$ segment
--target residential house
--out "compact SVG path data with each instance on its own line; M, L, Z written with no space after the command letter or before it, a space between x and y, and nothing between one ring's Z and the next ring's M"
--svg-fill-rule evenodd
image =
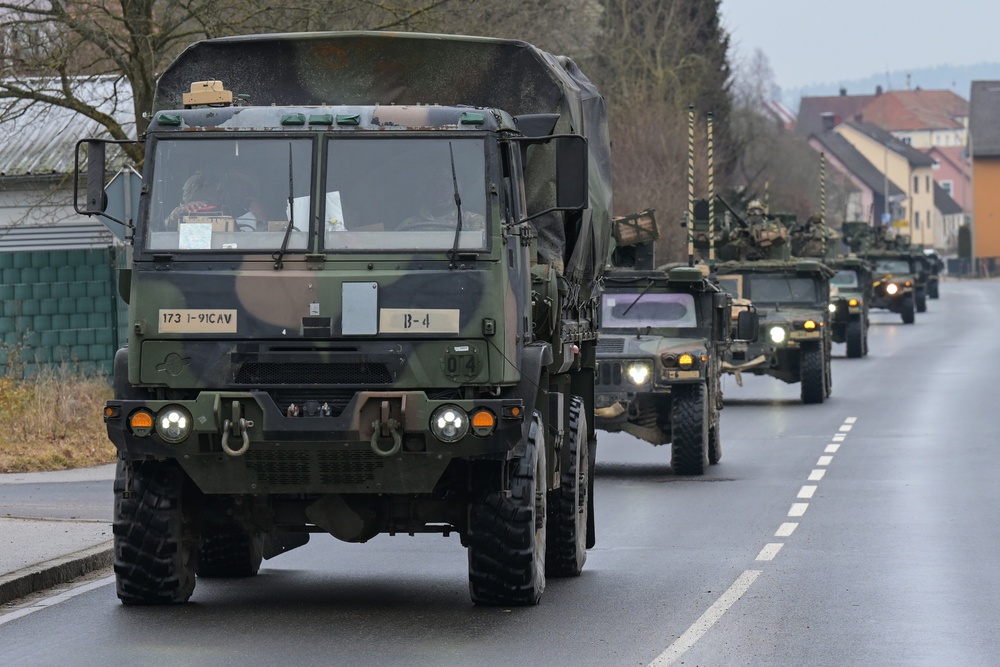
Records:
M965 147L970 103L949 90L927 90L917 89L889 91L877 96L860 109L858 119L877 126L891 133L905 143L921 150L937 146L950 147Z
M968 153L968 149L964 146L936 146L923 151L936 163L932 166L934 179L950 197L962 207L963 211L972 212L972 202L971 162Z
M929 247L938 247L934 226L934 181L932 175L933 160L929 157L873 124L862 121L851 120L837 125L835 131L845 139L874 166L879 166L888 179L905 193L905 197L896 213L892 207L888 211L892 217L892 224L900 233L909 234L913 242Z
M942 249L949 254L955 254L958 249L958 240L959 228L965 221L965 216L963 208L939 185L935 182L934 189L934 218L932 222L935 230L936 247Z
M882 212L887 210L886 200L899 202L905 198L905 193L897 186L884 178L883 174L850 143L843 136L831 130L814 134L809 137L809 143L818 152L823 153L831 167L846 176L856 189L849 193L844 211L831 212L829 217L833 219L840 218L844 221L866 221L872 224L880 222Z
M974 81L971 86L969 136L969 150L972 166L973 217L974 221L972 249L978 265L991 262L995 264L1000 255L1000 81Z
M796 124L796 133L805 136L809 136L832 128L845 121L855 119L863 108L883 92L880 85L876 90L874 95L848 95L846 89L840 89L840 94L836 96L807 96L801 98Z

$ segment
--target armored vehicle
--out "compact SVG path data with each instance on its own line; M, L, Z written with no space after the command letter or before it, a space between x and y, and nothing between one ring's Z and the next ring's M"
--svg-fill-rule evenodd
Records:
M622 224L628 224L628 219L616 220L615 239L619 244L611 257L628 268L612 267L605 275L605 291L602 298L602 329L597 351L597 372L595 394L597 428L610 432L623 431L655 445L671 444L671 466L678 475L700 475L721 459L721 448L719 411L723 408L720 376L723 350L729 345L732 298L708 278L708 266L667 265L653 270L651 250L655 234L648 235L649 243L623 246ZM752 313L744 312L741 316L742 336L753 337ZM625 248L635 250L640 261L621 262ZM640 220L654 221L651 210L640 214Z
M926 287L928 274L924 269L924 261L922 253L911 248L908 237L904 235L893 235L883 227L872 227L864 222L844 222L844 241L854 253L868 261L872 268L873 282L871 308L886 309L901 315L903 323L912 324L915 320L915 312L924 312L926 308Z
M869 308L872 296L872 278L871 267L865 260L855 257L841 257L825 260L826 264L837 271L831 280L829 311L831 337L834 343L845 343L847 358L858 358L868 354Z
M759 340L752 343L734 342L727 353L722 370L737 375L738 382L741 374L768 375L789 383L801 383L801 398L804 403L822 403L832 392L832 382L830 356L832 340L828 324L830 279L835 272L824 264L815 260L802 259L798 260L782 260L730 261L717 265L718 278L722 287L733 296L750 300L758 313L761 331Z
M115 359L115 396L104 409L108 432L120 455L115 486L115 567L118 595L126 605L185 602L199 577L255 575L261 561L325 532L348 542L364 542L379 534L457 533L468 552L470 594L477 605L537 604L548 576L578 576L594 539L592 474L596 441L592 425L595 352L600 313L599 290L610 240L610 156L604 100L573 62L515 40L379 32L257 35L204 41L190 47L161 75L145 143L142 192L129 227L131 265L120 274L121 293L129 303L130 343ZM104 142L88 140L86 213L101 212ZM225 179L231 174L254 185L240 189Z

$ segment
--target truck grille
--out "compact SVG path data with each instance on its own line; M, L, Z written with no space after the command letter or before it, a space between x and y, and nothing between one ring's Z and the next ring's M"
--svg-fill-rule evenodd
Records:
M301 485L319 484L324 485L359 485L374 481L375 473L383 468L384 460L370 451L357 450L343 451L318 451L314 453L304 450L278 451L255 451L251 449L246 455L247 467L257 472L258 482L266 486ZM310 464L315 454L315 466ZM315 470L315 476L309 472Z
M391 384L392 378L387 366L381 363L294 363L248 362L241 365L235 375L234 384L243 385L355 385Z
M604 353L612 354L624 352L625 339L616 337L612 338L604 337L599 340L596 348L597 354Z
M623 379L623 371L621 362L615 361L598 362L597 375L597 384L607 386L621 386Z

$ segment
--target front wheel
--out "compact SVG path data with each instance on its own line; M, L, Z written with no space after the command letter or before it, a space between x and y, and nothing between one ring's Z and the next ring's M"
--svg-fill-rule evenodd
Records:
M675 474L688 476L704 474L709 464L709 409L705 384L677 385L671 388L672 466Z
M567 445L569 449L569 463L561 471L559 488L549 492L547 505L546 577L567 577L580 575L586 560L589 500L588 500L590 469L587 425L583 399L577 396L572 396L569 411L570 424Z
M507 482L502 484L498 474L477 477L469 512L469 524L467 537L470 591L472 601L477 605L500 606L521 606L538 604L545 587L546 537L546 519L547 503L545 443L540 415L536 412L530 425L524 455L507 462Z
M176 462L138 461L134 462L119 460L114 485L115 502L113 527L114 541L114 568L119 599L126 605L149 605L187 602L193 592L198 561L197 491Z
M914 300L912 294L904 297L901 309L901 316L903 324L913 324L915 319Z
M852 320L848 323L846 339L847 356L850 358L859 358L863 356L864 352L864 336L863 325L860 318Z
M823 403L827 394L826 367L823 351L821 345L813 345L806 347L802 347L800 351L800 365L801 399L805 404L816 404Z

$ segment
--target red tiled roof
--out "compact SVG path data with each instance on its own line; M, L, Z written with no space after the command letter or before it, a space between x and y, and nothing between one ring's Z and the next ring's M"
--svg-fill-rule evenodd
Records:
M907 91L889 91L875 98L861 109L864 120L890 131L937 130L964 129L961 118L969 116L969 103L951 91L945 90L909 90Z

